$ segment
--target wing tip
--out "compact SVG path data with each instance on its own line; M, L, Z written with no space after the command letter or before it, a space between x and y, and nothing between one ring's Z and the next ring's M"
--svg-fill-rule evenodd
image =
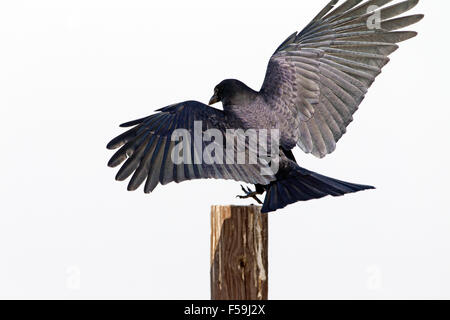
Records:
M113 159L110 159L107 164L107 166L111 168L114 168L118 165L116 165L114 161L113 163Z
M135 185L130 182L127 187L127 191L131 192L136 191L139 187L141 185Z
M416 31L404 31L405 35L405 37L398 42L402 42L413 38L417 36L418 34L418 32Z
M117 148L116 142L115 144L113 141L110 141L106 146L107 149L109 150L113 150Z

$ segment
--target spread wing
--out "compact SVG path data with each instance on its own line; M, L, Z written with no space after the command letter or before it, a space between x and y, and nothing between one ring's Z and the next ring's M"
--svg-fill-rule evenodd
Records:
M159 113L137 120L122 124L121 127L133 127L115 138L108 144L107 149L120 149L113 155L108 164L111 167L116 167L125 161L117 174L116 179L122 181L133 175L128 186L128 190L135 190L145 181L144 191L150 194L159 183L164 184L174 181L178 183L186 180L214 178L219 179L230 179L255 184L267 184L274 179L273 175L261 175L262 170L269 173L267 166L260 162L253 164L249 161L244 164L240 164L236 161L227 161L227 154L224 150L222 162L204 159L204 149L211 143L220 143L212 139L209 143L200 137L200 144L194 144L195 121L201 121L200 129L201 135L209 129L218 129L225 139L237 139L237 136L226 136L226 129L237 129L232 120L221 110L216 109L195 101L188 101L160 109ZM181 138L182 142L186 142L188 147L180 149L178 154L185 160L178 162L171 160L178 141L172 141L172 135L176 129L185 129L191 139ZM247 140L244 149L247 160L251 149ZM234 152L239 144L235 143ZM219 147L226 145L226 140Z
M295 130L298 138L297 143L302 150L321 158L335 150L336 142L341 138L369 88L389 60L388 56L398 48L397 43L414 37L418 33L397 30L420 21L424 15L416 15L397 17L417 5L418 0L410 0L387 6L393 0L347 0L340 6L333 10L339 0L333 0L323 9L303 31L295 33L286 39L271 57L261 92L274 110L288 119L290 130Z

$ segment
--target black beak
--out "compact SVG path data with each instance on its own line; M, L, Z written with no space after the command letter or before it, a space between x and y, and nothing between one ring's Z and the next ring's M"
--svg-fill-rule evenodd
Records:
M209 105L212 105L220 101L219 96L218 98L217 94L214 94L211 98L209 102Z

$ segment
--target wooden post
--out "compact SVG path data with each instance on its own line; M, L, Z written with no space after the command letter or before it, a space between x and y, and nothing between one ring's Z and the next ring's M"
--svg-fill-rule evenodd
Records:
M260 214L261 207L255 206L211 206L211 300L268 300L268 214Z

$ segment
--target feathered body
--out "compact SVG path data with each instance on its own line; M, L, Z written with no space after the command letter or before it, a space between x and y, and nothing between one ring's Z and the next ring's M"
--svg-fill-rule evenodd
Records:
M159 113L122 125L131 129L111 141L107 147L111 149L121 147L111 159L109 165L114 167L126 160L116 176L117 180L123 180L132 175L128 188L133 191L145 182L144 192L151 192L159 184L205 178L228 179L255 184L257 193L267 192L262 212L274 211L294 202L320 198L329 195L334 196L374 188L369 186L349 183L326 177L302 168L296 162L291 150L297 145L305 152L321 158L334 151L337 143L343 135L371 85L389 60L389 55L398 49L398 43L416 36L415 32L398 30L420 21L423 15L398 16L414 7L419 0L409 0L389 5L393 0L348 0L335 7L339 0L332 0L301 32L292 34L278 48L270 59L263 85L257 92L238 80L224 80L216 87L210 104L222 101L223 111L195 101L188 101L160 109ZM202 121L202 130L217 129L225 135L226 129L278 129L280 133L279 170L262 176L260 171L267 168L268 164L202 163L174 164L169 158L176 144L169 138L176 129L184 129L193 134L195 121ZM189 157L198 156L207 145L203 144L200 148L190 145ZM250 154L250 147L246 144L245 153Z

